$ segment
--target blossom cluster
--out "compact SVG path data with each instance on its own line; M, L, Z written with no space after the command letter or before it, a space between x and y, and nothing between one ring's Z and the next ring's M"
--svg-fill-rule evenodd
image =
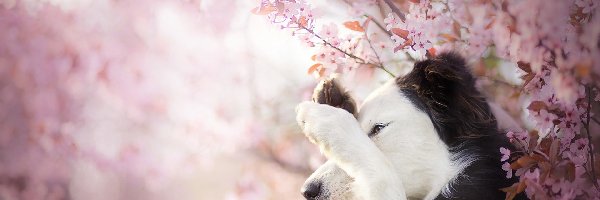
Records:
M272 1L262 0L260 6L253 9L253 13L261 15L266 15L270 22L278 25L282 29L290 29L293 35L298 37L302 43L308 47L316 49L315 54L310 58L316 63L308 69L308 74L314 74L318 77L323 77L336 72L346 72L354 70L359 67L365 67L385 69L383 65L382 51L390 49L390 46L376 33L367 33L366 29L370 22L375 20L367 16L362 6L376 5L376 1L369 0L365 1L347 2L349 5L349 11L353 17L366 19L361 22L357 21L347 21L342 24L347 30L340 30L338 24L332 23L323 23L318 29L315 16L317 12L310 4L303 0L282 0ZM342 32L347 32L343 36Z

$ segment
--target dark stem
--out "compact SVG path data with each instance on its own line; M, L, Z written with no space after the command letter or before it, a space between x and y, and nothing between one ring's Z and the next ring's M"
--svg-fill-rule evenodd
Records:
M587 110L586 114L587 118L586 119L585 128L587 133L588 145L588 152L590 156L591 166L592 180L591 180L596 188L596 189L600 189L600 188L596 180L595 165L593 149L592 150L593 144L590 129L589 130L590 121L591 117L590 116L592 99L591 86L587 85L585 88L587 96Z
M394 12L402 21L403 22L405 22L406 18L405 16L395 4L390 0L384 0L385 3L389 6L393 13Z

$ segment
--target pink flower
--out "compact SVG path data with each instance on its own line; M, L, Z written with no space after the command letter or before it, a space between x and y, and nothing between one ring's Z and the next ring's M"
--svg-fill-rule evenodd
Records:
M336 24L332 23L330 23L330 24L322 26L322 30L319 33L320 36L326 39L332 39L337 38L338 31L337 26Z
M593 1L594 0L576 0L575 4L580 7L584 9L581 11L585 14L590 13L593 9L597 7L598 3Z
M539 136L541 136L549 133L550 130L553 129L554 125L554 120L558 118L557 117L555 114L547 112L547 110L543 109L541 111L540 109L539 115L535 116L534 116L537 122L537 126L542 135Z
M532 171L531 170L527 170L523 176L527 179L532 180L530 181L537 182L538 180L540 175L539 170L539 168L538 170L537 168Z
M588 140L585 138L581 138L576 140L570 145L569 151L575 154L583 154L587 153L588 149Z
M505 162L502 166L502 169L507 172L506 177L507 178L511 178L512 176L512 170L511 166L509 162Z
M303 44L309 47L313 47L315 46L313 42L311 40L311 36L308 34L301 34L299 37L300 41L301 39L302 44Z
M551 77L552 81L552 86L556 89L552 91L555 92L557 98L567 104L574 104L577 99L582 98L581 93L577 90L579 90L578 84L574 78L574 77L566 75L566 73L558 71L559 70L554 70Z
M503 147L500 147L500 153L502 154L501 161L505 161L509 159L511 151L510 150Z
M387 17L384 20L385 25L386 23L386 28L389 32L395 25L396 27L399 23L399 20L395 17L393 13L389 13Z

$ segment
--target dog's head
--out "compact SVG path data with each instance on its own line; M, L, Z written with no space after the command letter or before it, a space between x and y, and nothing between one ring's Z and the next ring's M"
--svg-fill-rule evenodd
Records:
M443 53L436 57L415 63L413 70L408 74L387 83L369 95L358 111L352 98L335 80L324 80L315 90L313 101L344 109L356 117L362 129L391 163L396 174L389 174L401 178L407 196L415 198L431 197L431 191L439 191L462 169L457 162L458 158L451 153L449 145L466 138L478 137L482 129L496 129L496 122L484 99L474 87L474 79L465 66L465 61L459 56L453 53ZM303 195L308 199L356 199L356 191L363 187L355 185L353 177L349 176L332 161L328 161L316 170L306 181L302 189Z

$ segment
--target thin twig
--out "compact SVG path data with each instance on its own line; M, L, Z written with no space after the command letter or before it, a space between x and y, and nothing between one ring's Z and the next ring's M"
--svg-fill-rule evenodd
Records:
M405 16L395 4L390 0L384 0L385 3L389 6L393 13L394 12L402 21L403 22L405 22L406 18Z
M310 29L307 28L301 25L299 25L299 27L307 31L324 42L324 44L335 49L340 52L354 59L360 64L363 64L375 67L381 69L388 74L393 77L395 77L395 75L388 70L381 64L376 64L368 62L364 59L352 54L345 51L333 45Z
M596 189L600 189L600 188L596 180L596 177L594 163L595 165L593 150L592 151L593 144L591 135L589 127L591 118L590 116L592 99L591 88L589 85L585 87L586 93L588 97L587 111L586 115L587 117L585 125L586 133L587 131L588 147L588 151L590 156L591 166L592 180L591 180L596 188Z
M393 35L392 33L385 28L382 24L377 21L373 17L368 15L364 15L364 17L366 17L370 20L374 22L378 27L390 37Z
M376 50L373 46L371 40L368 36L368 34L366 30L364 31L364 35L371 49L375 55L377 59L379 65L382 66L383 66L383 64L379 55ZM390 72L389 73L386 69L382 69L387 72L387 73L392 75L392 77L396 77ZM371 20L370 18L369 20Z
M390 37L394 34L393 33L387 30L380 22L376 21L376 19L371 16L367 15L363 15L368 18L376 24L377 26L378 27ZM412 62L416 61L416 59L411 56L407 51L404 51L405 55L407 59L408 60ZM387 38L390 39L391 41L391 38Z

